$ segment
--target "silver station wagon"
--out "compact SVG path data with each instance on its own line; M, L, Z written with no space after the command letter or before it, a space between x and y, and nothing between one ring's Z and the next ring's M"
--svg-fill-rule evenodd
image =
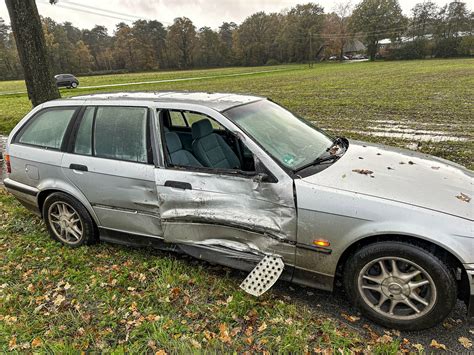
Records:
M448 316L459 298L466 302L470 322L474 314L473 172L449 161L405 150L333 137L268 99L233 94L158 92L98 94L48 102L33 109L12 131L7 146L8 177L3 183L24 205L42 216L52 237L68 246L75 247L101 240L131 245L149 246L186 253L192 256L250 272L240 286L257 297L266 291L279 279L331 291L340 279L349 299L369 318L387 327L412 330L434 326Z

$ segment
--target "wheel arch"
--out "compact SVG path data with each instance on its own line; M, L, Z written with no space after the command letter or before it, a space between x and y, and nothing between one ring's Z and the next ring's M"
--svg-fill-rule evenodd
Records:
M458 285L458 297L467 303L469 298L469 280L466 271L458 257L442 245L435 243L432 241L417 236L401 234L376 234L374 235L369 235L356 241L350 245L344 250L339 259L337 264L335 281L340 281L344 266L351 255L361 248L365 246L379 242L388 241L397 241L418 246L431 253L448 265L452 270L456 278Z
M75 199L83 205L86 209L97 227L100 225L97 217L90 203L86 200L84 196L79 196L71 192L64 189L56 188L46 188L48 189L41 190L38 195L37 198L38 207L40 211L42 217L44 218L43 213L43 206L45 201L47 197L54 193L60 192L65 194Z

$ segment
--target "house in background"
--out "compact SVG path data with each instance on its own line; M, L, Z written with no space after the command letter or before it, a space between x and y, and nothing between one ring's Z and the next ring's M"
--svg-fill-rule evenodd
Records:
M362 42L356 39L349 39L345 44L343 49L344 53L344 55L350 57L357 54L361 54L365 53L367 48L366 47Z

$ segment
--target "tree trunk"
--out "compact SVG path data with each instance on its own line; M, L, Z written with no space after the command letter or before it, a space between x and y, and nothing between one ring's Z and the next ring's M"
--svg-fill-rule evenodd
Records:
M377 53L378 46L376 41L374 41L368 44L368 53L371 61L374 61Z
M8 10L20 60L23 68L26 86L29 98L34 106L38 105L49 100L60 98L60 94L52 74L45 44L45 39L38 11L34 0L5 0Z

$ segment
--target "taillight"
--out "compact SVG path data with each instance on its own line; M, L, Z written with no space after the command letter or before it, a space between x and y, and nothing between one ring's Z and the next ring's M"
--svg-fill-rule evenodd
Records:
M8 174L12 173L11 172L11 163L9 154L4 156L6 168Z

